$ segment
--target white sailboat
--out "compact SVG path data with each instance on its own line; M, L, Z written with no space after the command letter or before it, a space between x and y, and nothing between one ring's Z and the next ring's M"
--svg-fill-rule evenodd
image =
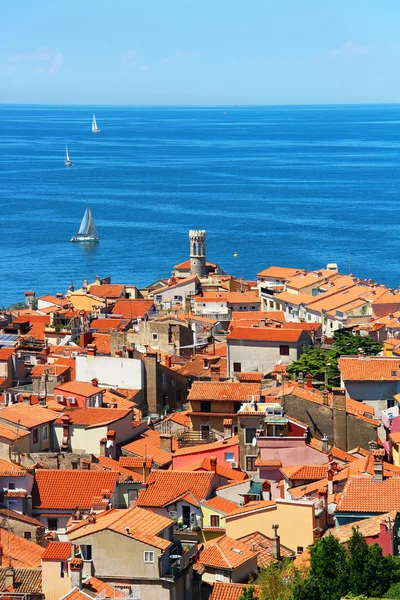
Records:
M66 153L64 163L67 166L72 166L73 164L71 160L70 159L68 151L68 147L66 145Z
M71 238L70 242L98 242L100 238L95 225L93 217L91 211L89 207L87 207L84 214L79 230L77 234Z
M100 131L100 129L98 128L95 115L93 113L92 126L92 133L99 133Z

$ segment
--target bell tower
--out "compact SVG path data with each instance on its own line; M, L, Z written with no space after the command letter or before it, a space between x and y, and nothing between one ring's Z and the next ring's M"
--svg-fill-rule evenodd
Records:
M190 250L190 271L192 275L196 275L199 277L206 277L206 230L189 230Z

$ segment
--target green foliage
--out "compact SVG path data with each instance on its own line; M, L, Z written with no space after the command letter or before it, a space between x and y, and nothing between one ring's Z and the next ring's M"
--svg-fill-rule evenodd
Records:
M261 600L291 600L293 596L293 591L295 587L301 579L299 572L289 560L285 560L280 563L271 563L260 570L259 579L259 583L261 587Z
M257 600L257 598L255 594L255 587L251 585L249 585L244 588L238 599L239 600Z
M327 372L329 387L338 387L340 383L340 375L338 367L338 358L343 355L358 355L360 348L364 351L366 355L377 355L382 349L382 344L374 340L368 336L362 336L346 330L340 330L335 332L332 344L332 349L322 349L318 347L306 346L303 351L298 360L287 367L287 372L292 379L295 374L303 373L304 376L309 373L313 376L313 381L324 383L325 379L325 372Z
M17 302L19 303L14 304L9 307L10 310L21 310L27 307L21 302Z
M387 599L400 600L400 581L396 583L392 584L385 594L384 594L383 598Z
M341 545L337 539L330 535L319 540L310 548L310 569L305 579L298 583L293 592L293 600L339 600L347 594L349 598L372 598L383 597L392 583L400 580L399 557L383 556L381 547L377 544L368 545L357 528L353 527L353 533L348 543L348 549ZM386 597L390 598L400 598L400 587L392 586L392 594L398 594Z

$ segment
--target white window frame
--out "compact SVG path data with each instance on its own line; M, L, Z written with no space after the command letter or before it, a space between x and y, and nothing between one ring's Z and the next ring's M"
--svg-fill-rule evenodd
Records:
M143 559L145 564L153 564L154 562L154 551L144 551L143 554ZM146 560L146 555L150 555L148 558L148 560Z
M225 462L235 462L235 457L234 452L225 452L224 458ZM232 456L232 458L228 458L228 456Z

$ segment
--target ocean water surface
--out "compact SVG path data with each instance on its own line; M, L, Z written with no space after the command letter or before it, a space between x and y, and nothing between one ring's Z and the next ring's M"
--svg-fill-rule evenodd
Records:
M160 277L169 277L173 265L188 258L188 229L197 228L207 229L207 259L221 265L226 272L253 279L258 271L272 264L314 269L336 261L341 271L397 287L400 283L400 106L197 107L13 106L2 105L0 111L0 306L24 300L24 290L33 289L37 295L66 291L72 280L79 287L86 278L111 275L113 282L145 286ZM97 245L69 244L70 237L77 232L88 199L102 241ZM66 168L63 163L66 143L74 166ZM94 111L101 133L91 134L91 119Z

